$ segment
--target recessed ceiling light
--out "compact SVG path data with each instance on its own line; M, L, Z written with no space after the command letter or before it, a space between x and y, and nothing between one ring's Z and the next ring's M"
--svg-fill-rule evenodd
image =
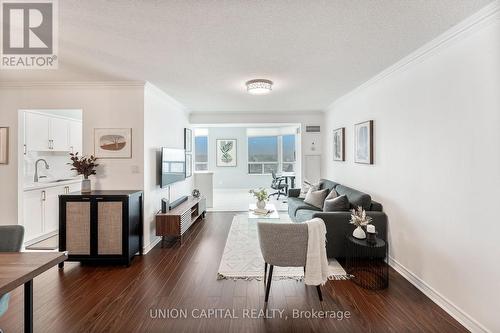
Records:
M260 95L267 94L271 92L273 83L271 80L263 79L254 79L246 82L247 92L254 95Z

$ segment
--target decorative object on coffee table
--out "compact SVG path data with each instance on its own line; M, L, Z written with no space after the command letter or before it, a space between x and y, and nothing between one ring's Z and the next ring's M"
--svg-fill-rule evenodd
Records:
M389 283L388 276L388 266L385 260L387 258L388 246L386 242L379 238L375 238L375 243L371 244L366 240L361 240L357 239L352 236L347 236L346 243L346 263L345 267L347 274L352 275L352 281L364 288L374 290L387 288Z
M253 195L257 200L256 206L260 209L265 209L266 207L266 200L268 199L268 195L267 191L263 188L262 188L258 190L250 190L249 193L253 194Z
M373 164L373 120L369 120L355 125L355 146L354 159L356 163L367 164Z
M367 243L370 245L375 245L376 243L376 237L377 233L374 225L367 225L367 231L366 229L367 239Z
M132 128L94 128L94 144L95 156L99 158L113 159L116 158L132 158Z
M192 194L193 197L198 198L199 198L201 194L199 189L193 189Z
M351 217L350 224L355 224L356 228L353 232L352 236L358 239L365 239L366 237L365 230L364 232L363 227L367 226L372 220L372 218L366 215L366 212L362 207L358 206L359 207L355 210L356 209L351 210Z
M87 193L91 192L91 182L88 176L96 175L96 167L100 164L96 164L97 158L92 155L90 157L82 156L78 156L78 152L74 153L70 153L70 158L72 162L67 164L72 166L71 170L75 170L79 175L83 175L85 177L82 181L81 192L83 193Z

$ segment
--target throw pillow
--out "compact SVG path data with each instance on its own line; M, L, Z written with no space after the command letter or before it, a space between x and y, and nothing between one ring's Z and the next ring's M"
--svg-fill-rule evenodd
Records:
M326 197L328 193L328 189L318 190L314 190L313 191L312 186L307 193L304 202L318 208L322 208Z
M335 198L338 197L338 193L334 190L336 189L332 189L328 195L325 199L326 200L330 200Z
M300 198L305 199L306 195L308 192L311 187L314 191L320 190L319 189L320 185L319 183L315 184L313 184L306 180L305 181L304 179L299 197Z
M345 211L349 211L350 205L346 195L342 195L336 197L332 199L324 200L323 211L326 212Z

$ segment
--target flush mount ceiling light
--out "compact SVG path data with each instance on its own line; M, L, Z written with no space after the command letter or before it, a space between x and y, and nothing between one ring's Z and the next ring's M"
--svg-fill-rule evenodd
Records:
M260 95L267 94L271 92L273 83L271 80L263 79L253 79L255 80L250 80L246 82L247 92L250 94L256 95Z

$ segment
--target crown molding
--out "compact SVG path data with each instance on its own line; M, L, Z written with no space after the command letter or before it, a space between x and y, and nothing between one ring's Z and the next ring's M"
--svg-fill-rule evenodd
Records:
M495 1L484 7L474 14L465 19L442 34L387 68L381 72L341 97L337 98L334 102L329 105L325 111L332 109L336 105L341 103L380 81L388 78L395 74L400 72L409 66L415 63L433 55L441 49L449 45L458 39L465 37L467 34L477 30L494 21L500 19L500 0Z
M83 81L77 81L65 82L61 81L47 82L29 81L23 82L5 81L0 83L0 88L27 88L50 87L144 87L146 83L145 81Z

